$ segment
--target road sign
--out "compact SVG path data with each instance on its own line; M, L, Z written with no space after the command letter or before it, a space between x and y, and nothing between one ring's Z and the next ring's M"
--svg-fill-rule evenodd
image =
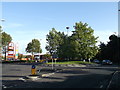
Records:
M31 72L32 75L36 75L36 66L34 65L32 65Z
M8 58L14 58L14 43L12 42L11 41L8 45Z
M18 43L16 43L15 48L15 59L18 59Z

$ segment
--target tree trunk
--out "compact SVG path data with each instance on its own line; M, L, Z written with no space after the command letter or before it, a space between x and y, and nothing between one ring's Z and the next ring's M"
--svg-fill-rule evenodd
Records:
M34 57L33 52L32 51L32 61Z

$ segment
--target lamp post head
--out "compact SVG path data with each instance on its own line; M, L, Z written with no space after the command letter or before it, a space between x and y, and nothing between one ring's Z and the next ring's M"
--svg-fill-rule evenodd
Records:
M6 21L4 20L6 19L1 19L2 22Z
M69 27L66 27L66 29L69 29Z

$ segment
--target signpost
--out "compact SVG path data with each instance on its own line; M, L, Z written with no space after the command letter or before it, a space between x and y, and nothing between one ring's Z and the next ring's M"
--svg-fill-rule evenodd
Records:
M15 48L15 59L18 59L18 43L16 43Z
M32 65L31 73L32 75L36 75L36 66L34 65Z
M12 42L10 42L8 46L8 57L6 57L10 59L10 60L14 59L14 43Z

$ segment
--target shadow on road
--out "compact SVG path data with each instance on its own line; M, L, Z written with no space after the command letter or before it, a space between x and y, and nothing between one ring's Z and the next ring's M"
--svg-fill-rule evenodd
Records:
M104 84L105 86L105 88L108 82L107 81L112 77L109 75L99 74L95 74L89 73L88 75L88 72L82 71L78 72L80 71L75 72L77 71L68 71L70 70L61 72L57 73L60 74L56 77L55 75L53 76L46 77L42 78L38 81L30 81L26 82L18 80L3 80L3 84L8 88L99 88L101 84ZM20 77L18 76L10 76L13 77ZM6 77L8 76L4 76L2 77ZM63 77L64 77L64 79L62 78ZM9 75L8 77L10 77ZM82 73L84 74L81 74ZM69 75L70 74L72 75ZM62 77L61 76L62 75Z

